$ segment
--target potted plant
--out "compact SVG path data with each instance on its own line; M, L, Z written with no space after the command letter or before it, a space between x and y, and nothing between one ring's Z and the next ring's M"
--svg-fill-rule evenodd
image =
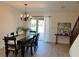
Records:
M23 27L21 26L22 27L18 27L16 32L21 32L22 31L24 35L28 34L26 33L31 29Z

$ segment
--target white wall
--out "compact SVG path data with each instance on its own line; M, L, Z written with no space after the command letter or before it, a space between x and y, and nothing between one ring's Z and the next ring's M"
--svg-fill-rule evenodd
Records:
M49 18L45 19L46 24L45 22L46 25L45 28L46 33L45 31L46 37L45 35L46 39L44 39L48 42L55 42L56 40L56 38L54 34L58 33L57 32L57 23L60 22L70 22L71 24L72 29L78 17L79 13L65 12L57 12L59 13L55 12L53 13L52 13L50 18L48 19ZM60 37L58 40L59 43L62 43L69 44L69 37ZM45 16L45 18L46 18L46 17Z
M72 45L70 49L69 53L71 57L79 57L79 34L76 39Z
M10 6L0 3L0 47L1 49L4 45L4 43L2 39L3 39L4 35L5 35L11 32L15 32L17 27L21 25L22 24L21 21L19 17L20 16L20 12L19 11L15 9Z

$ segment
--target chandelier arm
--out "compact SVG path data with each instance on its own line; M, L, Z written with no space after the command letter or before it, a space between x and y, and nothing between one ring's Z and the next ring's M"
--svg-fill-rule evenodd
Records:
M27 4L23 4L25 5L25 13L27 16Z

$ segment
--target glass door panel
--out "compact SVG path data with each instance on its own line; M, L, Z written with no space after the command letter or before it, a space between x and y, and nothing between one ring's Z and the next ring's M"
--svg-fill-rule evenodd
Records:
M32 31L36 31L36 21L37 20L33 19L31 21L31 29Z
M43 33L44 31L44 20L38 20L38 33Z
M38 20L38 33L40 33L39 41L40 40L44 41L44 20Z

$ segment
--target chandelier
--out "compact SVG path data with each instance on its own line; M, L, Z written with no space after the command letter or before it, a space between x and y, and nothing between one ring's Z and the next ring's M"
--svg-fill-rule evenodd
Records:
M25 10L24 14L21 14L20 16L21 20L26 21L32 18L28 13L27 15L27 8L26 10L27 4L23 4L25 5Z

